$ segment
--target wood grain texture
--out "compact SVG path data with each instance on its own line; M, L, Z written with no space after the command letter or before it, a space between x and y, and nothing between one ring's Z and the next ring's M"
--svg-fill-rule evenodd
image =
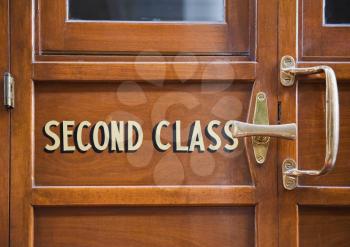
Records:
M227 10L227 15L226 22L222 23L203 24L197 23L196 24L176 22L177 23L159 22L142 23L122 22L78 22L66 20L66 0L39 0L38 7L37 26L36 31L40 33L35 36L39 38L37 45L37 53L65 53L86 54L99 52L103 52L111 54L120 52L129 53L148 51L164 53L184 52L214 54L226 53L227 54L235 54L248 56L252 53L251 40L254 39L254 17L255 1L237 0L239 1L228 0L226 4Z
M10 7L11 39L11 71L16 81L15 93L18 100L16 102L16 110L12 112L11 127L11 178L10 187L11 185L10 206L10 246L13 247L33 246L32 230L33 224L33 217L32 208L30 204L30 189L32 185L31 177L32 147L32 122L33 118L32 103L32 96L33 90L31 78L32 70L31 64L32 58L32 44L31 40L32 32L31 24L32 12L32 1L12 0Z
M190 80L246 80L253 81L256 77L256 62L233 62L218 60L218 59L205 62L179 62L153 61L147 58L141 57L135 58L134 61L114 62L87 62L83 63L79 62L35 62L33 69L33 79L40 81L64 80L83 81L96 81L102 78L106 81L133 80Z
M320 169L324 163L326 142L325 133L325 85L321 82L308 83L300 80L298 90L298 101L301 106L298 111L299 127L299 154L299 165L301 169ZM350 186L350 168L349 164L350 150L349 151L350 143L350 84L346 81L338 83L340 106L340 131L341 135L337 160L334 170L325 176L317 177L304 177L300 179L300 185L319 186Z
M257 203L255 187L251 186L165 186L119 187L65 187L40 187L36 186L32 191L32 199L31 204L38 206L73 206L82 205L86 206L97 205L139 205L185 205L198 206L233 205L237 206L248 205L253 205Z
M335 206L350 206L350 190L346 187L336 187L338 188L330 187L310 187L312 186L302 187L298 188L297 199L299 205L312 205Z
M319 247L335 247L333 246L344 247L349 246L350 238L349 232L350 232L350 207L299 207L299 221L300 243L300 247L318 246Z
M276 124L277 108L277 92L276 77L277 73L278 31L278 1L274 0L261 1L258 1L257 18L257 37L258 41L257 54L257 61L259 62L257 68L257 77L254 90L255 94L260 91L266 92L268 99L268 104L270 124ZM254 171L257 191L257 196L260 200L257 206L257 211L256 224L258 228L257 232L258 246L263 247L278 246L278 231L277 198L277 171L276 167L277 161L277 144L275 139L270 144L267 159L264 165L257 168L254 158L250 160L252 166L251 170ZM249 157L253 157L251 153ZM252 150L250 145L249 150Z
M46 246L55 247L71 246L80 247L119 246L138 247L136 246L153 247L174 246L178 247L189 246L213 247L218 245L222 246L251 247L255 246L255 241L253 237L255 229L254 220L254 207L209 207L188 207L118 208L112 207L98 208L94 207L82 208L69 207L65 208L40 208L35 208L35 247L42 247Z
M297 61L298 67L306 67L324 65L331 66L335 71L337 76L340 96L341 125L340 136L340 151L335 170L329 174L318 178L301 178L298 188L292 191L288 191L283 188L281 166L284 159L291 158L298 160L300 168L312 168L318 169L322 166L324 157L324 102L324 75L304 76L299 77L298 86L288 87L279 86L279 98L281 102L281 124L295 122L299 125L298 140L294 142L279 141L279 227L279 245L285 247L310 246L347 246L349 241L347 234L349 226L344 221L348 221L350 199L350 185L348 177L348 164L349 134L347 126L348 116L348 83L350 76L350 67L347 61L348 44L345 42L350 30L342 28L321 27L322 1L302 0L295 0L291 1L280 1L279 42L279 58L285 55L291 55L300 60Z
M45 55L35 54L34 57L36 62L70 62L74 62L78 61L83 62L134 62L138 59L144 62L166 62L170 63L173 62L175 67L175 62L178 63L185 62L189 64L192 62L246 62L254 63L254 59L244 56L234 56L212 55L184 53L179 52L172 54L154 54L145 52L139 56L136 54L131 55L125 54L105 54L101 53L89 54L64 54L64 53L55 55L53 54Z
M9 172L10 166L10 112L3 108L1 104L0 117L0 148L1 152L0 159L0 244L3 246L8 246L9 242L9 201L10 185L9 187L10 176ZM9 8L7 0L0 0L0 71L0 75L2 76L4 72L10 71L9 70ZM3 102L4 95L3 94L3 90L0 90L0 102Z
M253 183L250 173L243 140L241 140L237 149L231 152L225 151L224 146L230 142L221 134L226 122L233 119L246 121L252 88L252 84L228 81L222 82L188 82L184 84L178 81L155 84L144 82L139 83L127 81L120 83L51 83L35 82L35 161L34 168L35 184L41 186L71 186L126 185L134 186L149 185L249 185ZM93 124L99 121L125 121L134 120L141 124L144 136L141 148L135 152L129 153L106 152L96 153L92 149L87 152L62 153L58 150L49 153L44 151L45 145L52 142L43 133L44 124L52 120L60 121L67 120L73 120L77 123L87 120ZM165 119L173 125L177 120L181 120L181 137L183 146L189 142L190 128L194 121L200 120L206 150L211 141L205 137L205 128L212 120L217 119L222 123L215 131L222 141L220 149L215 152L204 151L203 153L198 151L181 153L171 149L161 153L155 149L152 133L155 125ZM171 126L162 130L162 142L169 142L174 148L173 129ZM89 129L83 132L83 143L89 142ZM54 131L59 135L59 127ZM73 146L73 138L68 142Z
M298 0L299 2L299 37L300 47L299 52L300 60L311 61L323 60L332 61L349 61L350 57L349 45L348 41L350 37L349 27L339 25L335 26L323 25L323 0Z
M120 218L112 216L118 213L121 206L129 216L118 226L128 229L137 223L146 232L141 235L147 237L147 229L152 234L152 227L168 229L173 236L170 241L178 245L187 246L180 240L184 235L200 246L249 246L270 247L278 246L277 170L276 166L277 148L275 140L271 140L268 159L262 167L256 165L249 138L242 140L246 146L245 159L240 161L251 174L253 183L248 186L205 186L203 181L202 186L174 186L166 188L162 186L78 186L36 186L33 182L34 170L37 163L36 154L40 148L35 140L36 122L46 116L63 118L63 112L58 110L63 104L63 99L81 108L66 111L74 111L78 120L90 114L92 118L99 119L106 107L112 107L108 101L101 103L112 87L118 85L123 81L136 81L143 87L149 83L164 81L178 88L184 88L200 82L205 85L216 86L230 80L233 88L240 84L244 87L252 87L244 91L243 104L247 121L251 121L254 110L254 99L258 91L264 91L268 96L270 122L275 125L277 113L277 26L278 0L259 0L257 6L248 4L255 1L235 1L243 6L239 14L229 18L233 20L242 19L242 29L233 36L228 37L220 43L202 42L218 38L217 34L205 36L199 43L189 43L191 34L176 32L169 36L173 42L165 48L166 42L158 48L172 49L166 59L159 61L148 53L134 61L112 46L123 44L116 42L121 36L112 35L113 43L96 42L100 37L84 28L73 33L74 37L62 33L64 23L56 20L55 15L62 15L62 9L55 9L60 1L44 1L51 10L44 13L47 17L46 23L37 19L36 30L35 48L32 47L33 10L38 8L25 0L13 0L12 12L13 41L17 47L13 51L13 67L19 81L16 93L19 98L14 116L12 143L11 200L11 243L13 247L34 246L59 246L62 240L63 246L76 245L106 246L122 234L112 234ZM249 33L249 53L240 54L242 58L227 56L206 57L201 55L198 63L170 57L192 46L197 50L207 47L213 54L243 43ZM135 50L141 50L147 45L152 48L152 44L138 37L136 45L135 35L123 43ZM146 206L141 211L152 212L151 216L142 217L135 221L134 216L138 212L135 206ZM256 25L249 30L244 27L246 21L238 16L245 15L246 5L249 5L249 24ZM75 55L79 46L89 53L94 50L87 59ZM159 245L158 239L153 237L144 242L145 246ZM179 227L194 222L196 227L187 232ZM53 34L49 37L42 36L43 24ZM100 109L91 107L86 98L100 103ZM57 55L41 54L47 47L58 48L51 50ZM53 175L57 167L52 163L47 163L52 167L45 171ZM210 218L195 215L208 210L211 214ZM180 208L169 207L162 211L158 205L181 206ZM165 224L175 214L174 224ZM42 113L35 112L37 105L43 108ZM141 234L136 231L126 233L130 236ZM88 238L100 239L108 243L94 241ZM109 59L99 58L114 53ZM180 35L184 38L174 39L175 34ZM105 231L98 231L96 227L104 227ZM61 177L70 175L68 169ZM39 43L43 39L48 40L47 44ZM175 110L168 118L176 117ZM222 96L219 92L211 98ZM181 31L192 29L190 25ZM235 95L235 89L227 93ZM71 46L74 51L70 50L64 44ZM209 115L199 114L205 119ZM150 90L152 97L157 95ZM116 59L117 54L124 55ZM102 162L97 162L99 166L103 166ZM213 99L207 98L209 104ZM37 57L42 61L34 61ZM184 118L190 117L182 113ZM74 158L69 163L74 164ZM46 206L41 208L34 205ZM50 94L52 102L48 100ZM223 178L219 182L227 181Z
M298 216L295 201L296 191L286 191L283 186L282 179L282 172L281 165L286 158L291 158L295 159L297 155L296 143L294 141L278 140L278 163L277 163L279 214L279 246L284 247L298 247L298 227L296 221ZM291 1L279 1L278 47L278 63L284 55L290 55L296 58L297 51L296 34L298 29L297 24L296 11L297 0L293 0ZM278 74L276 77L276 81L278 85L278 96L280 103L280 124L292 123L296 123L297 119L296 108L297 102L296 95L296 86L290 87L284 87L280 82Z

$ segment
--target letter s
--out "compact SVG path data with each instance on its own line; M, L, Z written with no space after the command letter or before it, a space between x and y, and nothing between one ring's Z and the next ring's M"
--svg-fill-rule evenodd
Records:
M49 152L53 152L54 151L60 147L60 139L58 135L56 133L52 132L50 128L53 126L55 127L59 126L59 122L54 120L47 122L44 127L44 134L52 141L52 145L47 144L44 149Z
M226 144L224 148L224 149L226 152L230 152L234 150L238 147L238 139L233 137L232 130L231 132L231 127L233 124L233 120L231 120L226 123L224 127L224 133L229 142L229 144Z
M217 120L210 121L206 129L206 133L207 137L211 140L212 143L209 145L208 150L211 152L217 151L220 148L221 144L221 140L219 136L217 135L213 129L215 126L215 128L219 126L220 126L221 122Z

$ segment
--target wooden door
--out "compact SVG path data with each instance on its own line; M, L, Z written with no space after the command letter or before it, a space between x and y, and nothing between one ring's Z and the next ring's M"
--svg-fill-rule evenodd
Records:
M101 3L107 4L113 1L43 0L34 1L11 0L11 68L16 81L16 107L13 111L11 154L11 246L59 247L136 246L277 246L277 141L271 140L266 163L258 165L253 154L251 140L233 139L230 130L230 120L252 121L255 99L258 92L267 93L270 123L277 122L277 0L248 1L244 0L205 1L209 10L215 2L219 16L162 16L163 12L177 14L176 5L169 6L172 11L158 10L155 15L140 20L136 10L131 16L101 14L96 17L94 13ZM142 1L145 9L153 11L156 1ZM161 120L170 122L161 127L161 139L154 135ZM198 1L161 1L163 5L177 2L198 5ZM128 138L119 131L123 125ZM114 1L125 6L129 1ZM78 12L84 5L87 12ZM141 137L142 145L135 147ZM125 139L131 146L124 147ZM211 123L212 133L207 129ZM189 147L188 140L195 145ZM118 131L120 140L115 136Z
M322 247L339 246L349 246L350 238L350 186L349 139L350 135L349 122L350 97L349 93L350 67L349 61L350 57L349 46L350 28L349 10L350 6L347 1L335 0L330 1L314 0L294 0L292 1L280 1L279 14L279 59L286 55L290 55L297 59L297 67L309 67L321 65L327 65L334 69L338 80L340 111L340 136L339 151L335 167L330 173L323 176L317 176L299 177L299 184L295 190L288 191L283 188L282 181L282 168L279 172L280 218L280 246L301 246L317 246ZM281 116L281 123L297 122L299 127L297 144L280 141L279 146L279 168L286 158L296 159L299 169L321 169L324 163L326 139L325 132L325 76L300 76L297 83L292 87L280 86Z

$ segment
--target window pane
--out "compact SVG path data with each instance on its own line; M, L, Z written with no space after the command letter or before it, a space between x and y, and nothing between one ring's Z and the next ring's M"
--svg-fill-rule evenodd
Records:
M325 22L328 24L350 24L350 1L348 0L325 0Z
M225 0L69 0L69 19L74 20L91 20L114 21L182 21L205 22L223 22L225 19Z

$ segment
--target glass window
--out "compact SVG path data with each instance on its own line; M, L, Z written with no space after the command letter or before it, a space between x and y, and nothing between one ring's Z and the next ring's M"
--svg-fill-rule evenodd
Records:
M348 0L324 0L325 2L325 23L328 24L350 24L350 1Z
M69 19L72 20L99 21L172 21L176 22L180 21L197 22L224 22L225 18L225 0L69 0Z

